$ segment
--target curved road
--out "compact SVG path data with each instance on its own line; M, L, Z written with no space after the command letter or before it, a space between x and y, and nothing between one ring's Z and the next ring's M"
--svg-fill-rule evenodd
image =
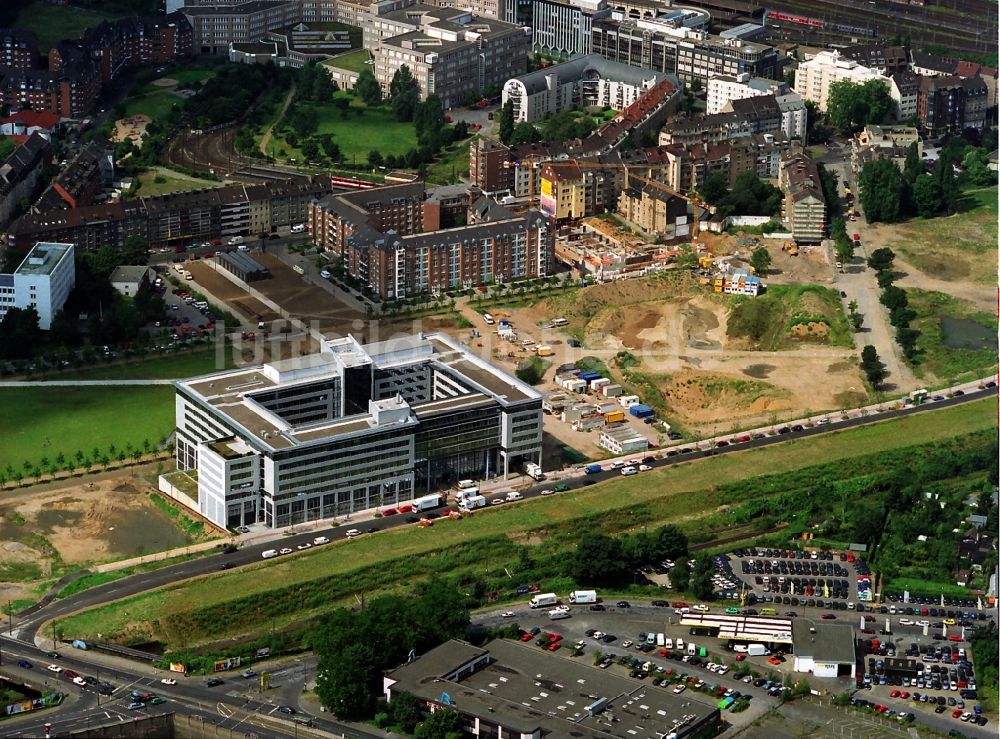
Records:
M190 578L217 572L224 567L228 568L260 562L263 550L279 547L294 548L298 545L312 542L316 536L327 536L331 542L346 538L347 530L362 525L355 521L328 528L310 528L307 533L299 533L266 543L247 545L230 554L216 554L139 574L83 591L75 595L55 601L34 610L28 609L13 630L18 639L33 643L41 625L54 618L62 617L82 609L134 595ZM962 395L916 406L897 409L804 429L800 431L766 437L717 449L696 450L693 446L689 452L656 459L651 465L655 469L706 457L777 444L794 439L818 435L845 428L865 425L951 406L997 395L996 386L969 391ZM562 481L572 490L621 476L618 470L605 470L598 474L580 475ZM378 528L386 528L409 525L402 514L377 520ZM537 497L543 489L551 488L552 482L534 484L521 492L525 499Z

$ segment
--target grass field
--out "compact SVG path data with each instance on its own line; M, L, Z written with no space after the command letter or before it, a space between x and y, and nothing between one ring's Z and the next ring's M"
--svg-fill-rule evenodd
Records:
M900 240L889 243L890 247L916 268L938 279L991 284L995 282L998 264L996 247L998 235L997 187L964 192L959 202L959 214L927 219L917 218L894 227Z
M436 184L456 184L469 175L469 152L472 139L452 145L442 152L439 156L428 168L427 181Z
M906 292L910 307L918 314L911 326L921 332L917 344L920 355L913 369L921 376L929 374L943 381L961 377L969 372L978 377L988 370L995 370L998 358L996 336L998 324L996 315L978 311L968 303L945 293L908 288Z
M125 103L125 117L141 114L149 116L153 120L162 120L175 105L179 107L183 103L183 99L169 92L160 91L129 98Z
M757 343L759 349L772 351L796 345L802 341L811 341L830 345L853 347L853 337L844 314L838 291L818 285L777 285L769 287L763 297L734 300L735 306L731 315L738 318L748 312L764 311L763 319L768 327ZM745 322L748 326L755 321L734 320L730 324L729 331L731 336L746 335L741 327Z
M370 52L364 49L359 49L338 56L322 63L326 65L359 73L367 66L366 62L371 58Z
M287 624L350 600L356 591L374 592L413 585L414 579L435 572L476 572L516 565L518 545L536 543L545 548L546 532L559 528L573 532L591 525L610 532L674 521L686 526L716 515L721 501L715 491L721 484L747 479L748 470L775 474L879 452L952 438L957 428L967 432L996 428L995 401L985 400L888 422L679 465L637 478L621 478L568 494L486 512L458 522L442 521L431 529L406 527L336 544L275 562L199 579L73 615L60 621L66 634L82 638L98 633L163 639L169 648L187 646L200 639L221 638L235 628L244 633L274 616L278 624ZM203 614L228 610L226 603L317 582L321 580L338 589L338 597L304 597L283 606L282 612L260 615L260 602L223 622L216 618L209 626Z
M186 177L174 177L153 171L142 172L138 177L140 184L136 194L143 196L152 196L168 193L203 189L221 186L221 182L206 180L198 180Z
M415 129L412 123L397 121L387 106L369 107L353 96L341 92L336 95L347 96L352 102L346 120L333 104L315 106L319 120L317 135L331 134L340 148L346 162L365 162L370 151L377 150L384 156L405 154L416 145ZM274 151L279 158L294 158L299 162L303 161L301 149L288 145L283 133L276 130L272 139ZM283 148L286 155L279 154ZM269 144L269 154L272 149Z
M87 28L98 24L104 20L110 20L118 16L67 5L54 5L44 0L36 0L19 13L16 26L34 32L38 37L40 51L44 54L58 42L64 39L77 39L81 32Z
M60 373L51 379L66 380L72 379L85 380L107 379L111 380L128 379L182 379L232 367L231 354L226 351L223 366L220 366L215 349L211 349L152 358L121 364L104 365Z
M155 445L172 430L174 423L174 392L171 386L121 387L52 387L0 388L0 417L9 420L0 426L0 469L9 465L21 470L25 461L36 464L45 457L53 461L60 452L70 459L79 450L87 453L95 447L104 451L113 443L120 449L128 442L141 446L145 438Z

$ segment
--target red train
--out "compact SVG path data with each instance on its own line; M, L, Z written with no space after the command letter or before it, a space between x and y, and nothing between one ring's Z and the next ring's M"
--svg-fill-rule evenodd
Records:
M331 175L331 183L334 188L367 189L377 187L377 184L372 182L355 178L337 176Z

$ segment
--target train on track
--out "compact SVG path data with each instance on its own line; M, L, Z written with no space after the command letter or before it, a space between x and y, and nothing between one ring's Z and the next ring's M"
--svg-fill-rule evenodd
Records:
M861 37L875 37L875 32L874 28L853 25L802 16L778 11L766 10L764 14L764 24L773 28L785 28L790 27L807 28L815 30L846 34Z

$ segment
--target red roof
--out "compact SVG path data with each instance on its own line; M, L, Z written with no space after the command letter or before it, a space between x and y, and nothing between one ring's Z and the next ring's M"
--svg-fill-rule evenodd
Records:
M60 116L56 114L52 113L29 110L23 110L0 120L0 124L17 123L19 122L28 127L37 127L49 130L53 129L60 121Z

